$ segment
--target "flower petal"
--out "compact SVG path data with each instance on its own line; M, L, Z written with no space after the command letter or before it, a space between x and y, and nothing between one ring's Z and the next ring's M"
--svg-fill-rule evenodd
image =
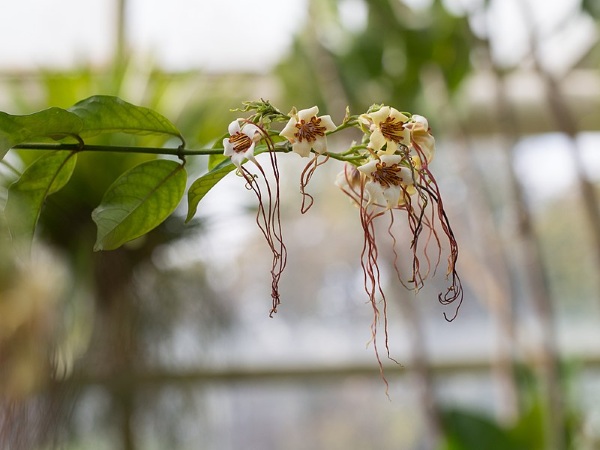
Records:
M400 204L401 198L404 201L402 197L403 191L401 186L391 186L381 190L385 198L388 208L394 208Z
M311 147L311 143L305 140L302 140L304 141L294 143L292 146L292 150L297 153L301 156L303 157L307 157L310 155Z
M243 153L244 157L250 161L254 162L256 165L256 160L254 156L255 145L253 142L252 144L247 151Z
M319 119L321 119L320 125L324 127L326 131L332 131L336 129L337 127L332 120L330 115L324 115L319 117Z
M241 131L241 129L238 120L236 119L229 124L228 129L229 134L232 135L236 134L236 133Z
M327 142L326 137L318 137L312 145L312 149L317 153L319 154L323 154L327 149Z
M411 119L411 120L417 124L420 124L426 130L430 129L429 128L428 121L424 116L418 115L413 115Z
M285 137L289 141L292 143L296 142L295 134L297 131L296 125L299 121L294 117L292 117L288 122L279 135Z
M385 207L386 203L385 197L383 193L383 190L380 184L370 181L366 183L364 191L365 191L367 199L367 205L375 205Z
M229 138L224 138L223 141L224 155L227 156L231 156L235 153L233 149L234 146L233 145L229 140Z
M252 140L255 141L260 140L260 129L255 125L250 123L243 125L242 132L245 134Z
M379 151L386 143L387 142L380 129L376 128L372 133L370 137L370 141L369 144L372 149L376 151Z
M305 121L309 121L311 117L313 117L317 115L319 111L317 106L313 106L312 108L304 109L299 111L298 114L298 121L304 120Z
M399 155L381 155L380 160L388 165L399 164L403 161L403 156Z
M370 127L373 122L371 116L370 118L370 114L361 114L357 120L368 128L370 128Z
M390 111L389 116L404 123L405 121L406 123L409 119L408 117L394 108L390 108Z
M375 112L368 114L375 124L378 125L389 117L390 113L390 107L388 106L383 106L382 108Z
M412 144L413 148L416 148L417 153L421 152L425 158L428 163L432 162L435 151L435 140L433 136L420 127L412 131Z
M245 157L243 153L235 153L231 155L231 161L236 167L240 168L244 161Z
M335 185L343 189L350 188L353 190L359 189L361 185L361 174L353 164L346 163L342 171L338 173L335 181Z
M393 155L396 151L398 149L398 145L396 142L392 141L386 141L387 143L385 150L380 149L379 152L380 154L389 155Z
M359 166L357 169L361 172L368 176L371 176L373 172L375 172L377 169L378 160L373 159L375 160L371 160L363 165Z

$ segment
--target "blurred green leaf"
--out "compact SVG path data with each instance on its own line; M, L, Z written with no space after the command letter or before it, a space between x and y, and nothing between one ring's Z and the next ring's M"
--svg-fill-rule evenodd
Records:
M209 156L208 161L208 166L207 168L209 172L211 171L221 164L222 164L229 160L229 157L222 154L213 154ZM227 133L216 139L211 148L212 149L219 149L223 150L223 140L230 135Z
M210 155L208 165L209 171L205 174L193 182L188 191L188 212L186 222L188 222L193 218L197 211L197 206L204 196L222 179L237 167L232 164L230 158L222 155ZM269 151L267 145L259 145L253 154L256 156Z
M211 171L216 168L216 167L229 160L229 157L222 155L210 155L208 161L208 171Z
M545 448L544 421L544 410L540 399L538 399L531 406L519 419L513 428L512 433L520 442L527 444L525 448L532 450L542 450Z
M296 38L287 57L282 60L275 70L281 78L284 90L283 97L292 105L317 104L325 110L331 110L332 106L340 107L347 103L353 111L361 111L378 102L394 105L403 110L426 112L427 96L423 94L428 88L423 83L428 73L439 73L445 81L450 92L454 92L471 70L471 47L478 41L471 31L468 17L454 15L445 8L445 2L437 0L422 8L411 8L407 3L394 0L370 0L363 2L366 7L366 21L363 28L350 29L342 18L330 13L323 13L323 2L311 2L311 16L305 27ZM332 29L339 33L334 41L323 37Z
M153 160L141 164L124 173L109 187L100 204L92 213L92 217L98 228L97 239L94 250L110 250L115 249L127 242L143 235L155 228L167 218L176 208L184 194L187 178L187 174L182 164L168 160Z
M443 443L442 450L517 450L531 450L531 448L522 445L511 435L510 431L503 428L493 421L478 413L462 410L455 409L443 411L443 422L446 433L446 442Z
M40 214L46 198L64 187L70 179L76 164L77 156L75 152L59 151L53 151L45 154L28 167L17 181L10 186L8 199L5 209L5 213L13 240L18 245L30 246Z
M148 108L133 105L117 97L100 95L90 97L75 104L68 110L83 119L83 128L81 133L83 137L96 135L104 133L114 133L118 132L134 134L164 134L176 137L185 142L180 132L168 119L156 112Z
M582 0L581 6L583 10L590 14L593 17L597 19L600 18L600 3L596 0Z
M27 115L11 115L4 112L0 112L0 159L2 159L8 150L19 143L30 141L35 138L46 138L59 139L69 136L78 135L83 126L81 119L78 116L60 108L54 107Z
M228 161L223 161L223 162L201 177L195 180L190 187L188 191L188 213L185 221L188 222L193 218L197 211L197 206L204 196L222 179L237 167Z

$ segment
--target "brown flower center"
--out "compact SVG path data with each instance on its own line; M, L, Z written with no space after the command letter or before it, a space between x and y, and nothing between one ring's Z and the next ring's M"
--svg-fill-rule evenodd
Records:
M375 182L379 183L383 188L389 188L392 186L400 186L403 180L400 174L402 167L400 164L393 164L389 166L384 162L378 162L376 165L376 169L371 175Z
M237 153L242 153L248 150L253 142L247 135L238 131L229 138L229 142L233 145L233 150Z
M380 123L379 126L382 134L387 141L391 141L399 143L404 140L404 130L405 124L399 120L398 120L390 116L386 118L386 120Z
M294 135L300 143L304 139L308 142L312 142L316 141L317 137L321 137L325 136L326 128L320 125L322 119L314 116L308 122L304 120L300 120L295 126L298 130Z

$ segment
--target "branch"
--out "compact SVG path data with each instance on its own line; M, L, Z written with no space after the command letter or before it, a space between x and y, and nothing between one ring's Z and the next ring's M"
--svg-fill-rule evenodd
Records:
M23 144L15 145L12 149L25 150L57 150L101 152L131 153L182 156L217 155L223 155L224 148L204 149L188 149L174 148L152 147L126 146L95 145L72 143L39 143L37 144ZM326 152L323 154L337 160L347 162L359 161L365 158L363 156L349 155L337 153ZM282 153L289 153L291 149L287 144L282 147L274 147L271 151Z
M74 144L60 143L56 144L40 143L38 144L23 144L15 145L12 149L29 150L59 150L80 151L103 152L132 153L158 154L180 156L207 155L218 155L223 154L223 149L205 149L193 150L178 148L148 147L126 146L93 145L85 144Z

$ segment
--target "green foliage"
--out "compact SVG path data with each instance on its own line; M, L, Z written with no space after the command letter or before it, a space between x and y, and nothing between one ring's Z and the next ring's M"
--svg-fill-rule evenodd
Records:
M183 135L169 120L151 109L134 105L112 96L99 95L87 98L68 109L55 107L27 116L15 116L4 113L0 116L0 144L4 155L12 147L31 150L50 150L46 154L29 166L9 191L5 213L13 236L30 243L42 209L47 197L65 187L75 169L78 152L89 151L122 154L104 158L113 161L118 161L123 153L171 154L179 157L183 164L174 161L153 159L142 163L126 171L104 192L101 202L92 212L92 218L98 228L94 250L112 250L153 230L174 212L185 192L187 180L184 157L190 154L209 154L208 172L193 183L189 190L187 223L195 216L198 204L210 189L235 168L228 157L223 156L219 139L212 149L186 152ZM113 145L90 145L84 140L94 135L121 133L137 135L155 134L178 138L182 143L177 149ZM268 151L268 146L262 145L256 148L256 154ZM104 176L92 167L90 175L96 177ZM47 137L61 142L46 143Z
M231 162L230 158L220 155L210 155L208 163L208 172L196 180L192 184L188 191L188 213L185 221L188 222L193 218L197 211L198 204L211 189L222 179L236 168ZM268 150L267 146L261 145L256 148L255 155L258 155Z
M181 150L185 142L179 130L167 119L151 109L133 105L113 96L94 96L77 103L69 109L54 107L30 115L18 116L0 112L0 155L2 159L9 149L18 145L30 149L50 149L50 151L32 163L9 189L5 213L10 231L14 241L28 247L33 237L38 220L48 196L57 192L67 184L76 166L78 152L87 148L84 138L100 134L117 133L136 134L155 134L175 137L181 140ZM107 190L100 205L94 210L93 219L99 227L95 249L113 249L152 230L172 213L183 196L187 180L187 175L183 165L174 161L154 160L135 167L124 174ZM124 150L120 147L104 146L98 150L110 152ZM47 138L63 141L53 144L47 144ZM162 149L154 149L156 153L162 153Z
M39 138L61 139L67 136L74 136L79 134L83 127L82 120L76 115L57 107L51 108L28 115L11 115L4 112L0 112L0 159L3 158L8 150L17 144Z
M80 101L68 110L82 119L83 125L80 136L85 137L106 133L152 134L152 133L169 135L179 138L184 145L185 142L178 129L166 118L151 109L130 104L117 97L99 95Z
M583 10L590 14L590 15L596 19L600 18L600 5L598 1L596 0L582 0L581 6Z
M542 450L546 447L545 443L544 427L545 413L539 394L521 416L518 421L513 427L511 431L513 436L521 443L522 447L531 450Z
M154 160L139 165L126 172L113 183L104 196L101 203L92 213L92 217L98 228L98 233L95 250L112 250L131 240L141 236L153 229L165 220L175 209L181 200L186 186L187 176L182 164L167 160Z
M446 440L443 445L441 450L479 450L483 449L490 450L531 450L533 447L522 446L511 434L508 430L501 427L491 419L486 418L480 414L463 410L449 410L444 412L443 417L444 427L446 430Z
M228 161L230 159L222 155L211 155L209 156L208 165L208 170L211 171L216 168L220 165Z
M445 433L445 440L440 450L472 450L479 449L542 450L555 447L547 440L552 436L546 431L548 411L539 380L531 368L525 365L517 367L517 378L520 394L520 413L515 422L508 425L502 425L493 419L480 412L466 409L448 409L442 412L442 420ZM564 421L558 434L563 441L558 447L562 448L573 448L577 431L581 425L579 413L570 401L565 401L564 406Z
M9 228L14 240L21 245L28 246L33 237L36 225L43 206L48 196L63 188L70 179L76 164L77 156L75 152L57 151L43 155L27 168L18 180L10 186L8 199L5 209L5 213Z
M198 204L211 189L222 179L228 174L235 169L235 165L226 160L195 181L190 187L188 191L188 213L186 218L186 222L190 221L193 218L197 211Z
M0 112L0 158L3 158L8 150L18 144L44 138L59 140L70 136L82 141L84 137L107 133L152 134L163 134L176 137L185 143L181 134L170 121L158 113L147 108L133 105L113 96L94 96L77 103L67 110L54 107L29 115L20 116Z
M322 105L340 99L331 96L331 92L344 95L351 110L364 110L372 103L385 99L390 103L400 104L407 110L423 111L424 77L434 69L439 72L450 90L455 90L471 70L470 49L477 40L470 29L467 17L459 17L449 13L441 1L434 1L428 8L414 9L399 1L381 0L366 0L367 16L365 29L348 30L337 12L337 2L332 0L328 2L313 2L312 16L302 34L295 40L290 56L280 64L277 70L282 79L289 101L293 104L300 101ZM337 45L333 45L321 36L330 36L335 29Z

